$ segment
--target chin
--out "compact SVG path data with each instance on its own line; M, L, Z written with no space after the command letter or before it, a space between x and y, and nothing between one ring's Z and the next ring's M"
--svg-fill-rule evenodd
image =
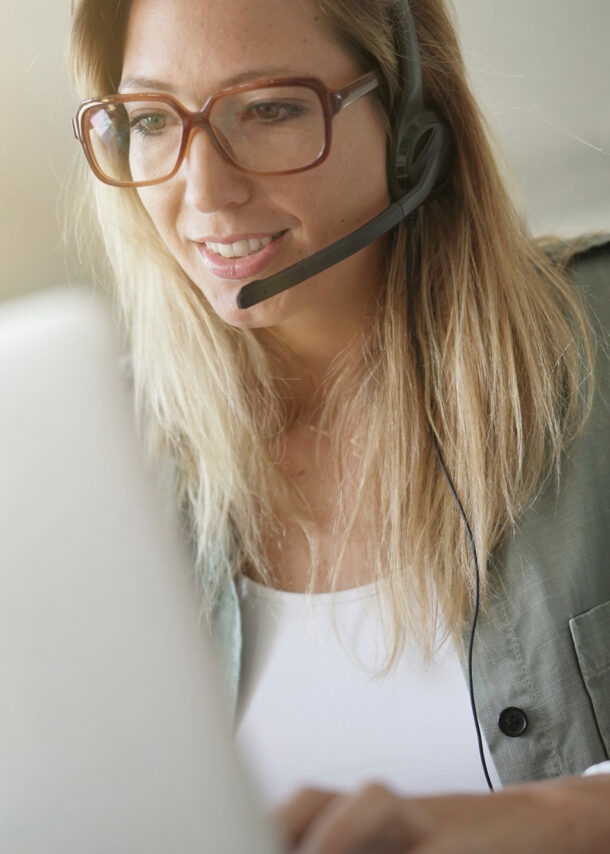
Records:
M278 295L246 309L240 309L237 305L236 299L242 284L238 286L229 286L221 293L210 294L200 287L201 292L216 315L227 324L234 327L243 329L262 328L273 326L285 319L285 310L283 295Z

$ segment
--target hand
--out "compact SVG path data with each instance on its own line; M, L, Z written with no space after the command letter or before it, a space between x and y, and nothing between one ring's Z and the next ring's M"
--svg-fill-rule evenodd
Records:
M301 854L471 854L548 854L607 854L610 850L610 774L590 778L572 777L559 780L514 787L492 795L450 795L422 798L403 798L378 785L370 785L351 796L310 789L301 791L276 812L276 818L291 851Z

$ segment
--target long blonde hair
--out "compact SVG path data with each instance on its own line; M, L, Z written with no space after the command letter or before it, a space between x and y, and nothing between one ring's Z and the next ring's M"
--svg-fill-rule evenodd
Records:
M332 425L335 459L344 475L342 488L357 496L337 528L347 536L362 509L374 514L375 541L368 544L366 557L377 578L387 580L385 600L394 630L394 655L409 632L431 650L440 617L458 642L471 610L474 581L472 558L464 526L429 441L431 424L473 531L480 563L483 602L493 580L487 570L490 553L560 464L562 454L581 424L587 408L586 380L590 372L588 327L580 303L561 270L526 233L503 184L480 112L468 87L456 35L443 0L411 0L420 45L426 103L443 115L456 141L454 163L442 191L422 207L414 230L400 224L392 236L383 290L371 328L363 337L359 357L337 361L325 387L321 424ZM278 441L294 413L274 354L254 331L233 329L218 318L163 245L135 193L94 184L93 193L132 354L136 397L154 451L169 449L175 462L178 494L187 509L209 603L225 579L210 574L206 556L220 549L237 573L247 562L264 581L273 581L261 533L275 524L275 506L288 506L316 552L307 508L277 465ZM380 68L390 117L398 85L393 9L401 0L314 0L324 25L364 68ZM129 11L128 0L81 0L75 11L72 39L72 71L80 91L87 97L115 92L121 73L122 36ZM347 465L346 436L359 448L357 471ZM422 354L419 368L407 317L407 300Z

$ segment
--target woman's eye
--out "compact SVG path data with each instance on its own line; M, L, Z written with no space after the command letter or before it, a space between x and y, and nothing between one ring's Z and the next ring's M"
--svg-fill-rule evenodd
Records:
M269 123L283 121L301 116L305 110L299 105L294 103L270 101L252 104L245 110L243 115L246 120L251 119L256 119L265 123Z
M131 116L129 123L131 129L146 135L157 133L165 129L168 123L168 117L162 113L149 113Z

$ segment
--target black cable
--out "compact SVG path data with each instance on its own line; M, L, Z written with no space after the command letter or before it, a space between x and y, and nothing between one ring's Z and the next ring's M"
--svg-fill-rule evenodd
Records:
M428 421L429 429L436 455L451 493L458 508L467 533L475 570L475 592L472 621L470 630L468 646L468 684L471 708L474 722L481 765L489 790L494 793L494 788L491 781L485 757L481 731L478 715L474 690L473 659L474 642L480 607L480 572L477 552L471 528L460 499L445 465L438 443L437 435Z
M473 655L475 637L480 607L480 571L477 551L471 527L463 506L446 466L441 452L437 435L429 419L427 419L427 426L438 461L452 496L455 502L466 530L472 555L475 574L475 592L472 619L469 636L467 658L468 688L471 708L477 740L480 761L487 785L490 792L494 791L486 761L474 690ZM417 368L423 394L425 394L425 372L421 350L415 322L414 301L407 292L408 322L416 358ZM414 257L415 250L414 241L410 239L408 248L410 273L415 270ZM406 220L410 236L417 222L417 210ZM407 289L412 289L414 276L410 274L407 284Z

